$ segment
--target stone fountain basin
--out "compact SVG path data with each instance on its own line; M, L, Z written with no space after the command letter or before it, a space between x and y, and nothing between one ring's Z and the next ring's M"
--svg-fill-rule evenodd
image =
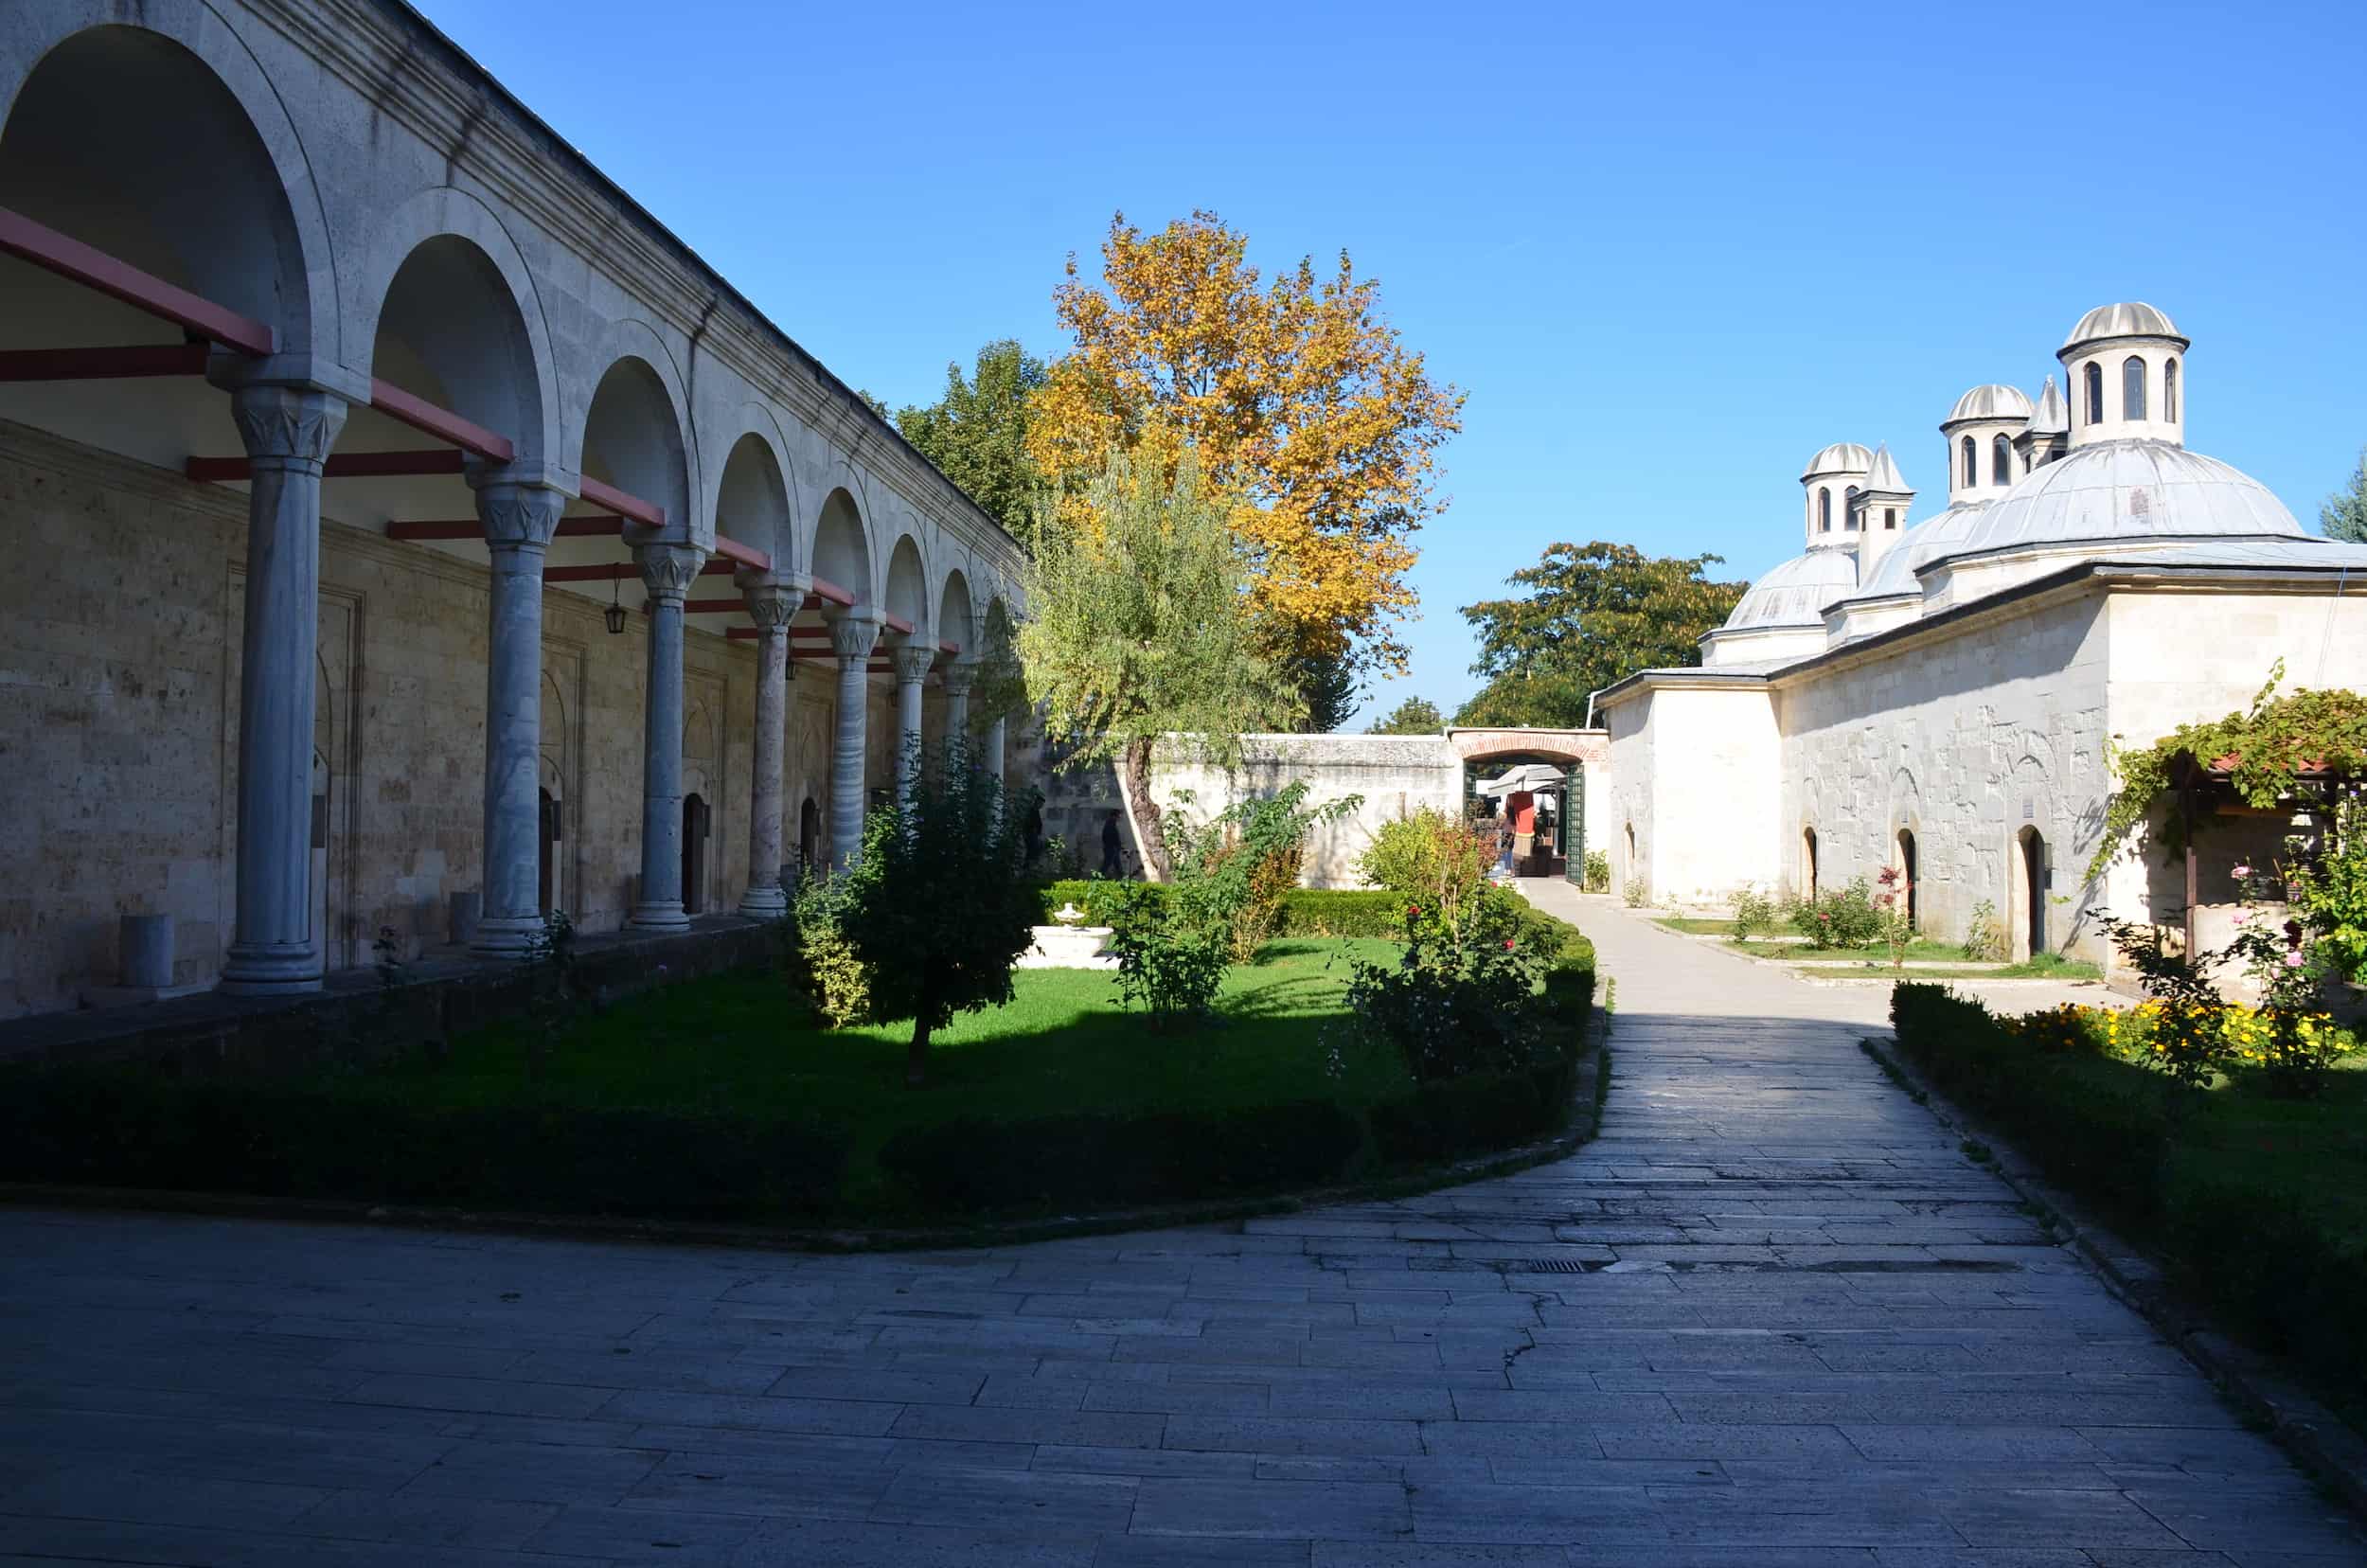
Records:
M1114 970L1118 967L1116 958L1101 951L1112 933L1111 927L1057 924L1033 926L1034 945L1015 962L1015 969L1064 969Z

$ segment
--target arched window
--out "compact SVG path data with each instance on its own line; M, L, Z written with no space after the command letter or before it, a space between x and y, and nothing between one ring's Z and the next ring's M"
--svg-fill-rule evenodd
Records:
M1830 531L1832 524L1831 513L1831 496L1829 488L1820 488L1818 494L1818 507L1819 531Z
M2178 383L2179 364L2174 357L2165 362L2163 375L2163 421L2175 423L2179 419L2178 394Z
M1853 485L1846 488L1844 502L1844 528L1855 530L1859 526L1854 501L1860 493L1860 488Z
M2001 433L1992 439L1991 483L2000 486L2008 486L2012 481L2012 447L2010 439Z
M1963 437L1961 445L1962 458L1963 483L1967 488L1979 485L1976 444L1972 437L1968 435Z
M1895 530L1896 526L1896 508L1884 508L1884 529L1889 530Z
M2103 422L2103 382L2100 365L2091 361L2084 368L2085 400L2084 398L2085 422L2091 425Z
M2124 363L2124 378L2122 418L2127 420L2144 420L2146 417L2146 365L2141 356L2131 355Z

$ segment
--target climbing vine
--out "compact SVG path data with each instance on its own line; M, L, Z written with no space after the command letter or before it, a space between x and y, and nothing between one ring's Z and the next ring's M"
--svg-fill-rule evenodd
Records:
M2226 760L2232 788L2250 806L2265 809L2292 794L2302 772L2337 777L2367 775L2367 696L2351 690L2297 688L2281 698L2274 693L2285 673L2281 659L2247 711L2232 713L2219 720L2183 725L2147 747L2109 749L2116 788L2108 804L2101 841L2085 875L2090 882L2099 877L2114 853L2145 819L2157 799L2171 787L2178 758L2189 756L2205 768ZM2166 851L2183 848L2183 825L2174 820L2162 835Z

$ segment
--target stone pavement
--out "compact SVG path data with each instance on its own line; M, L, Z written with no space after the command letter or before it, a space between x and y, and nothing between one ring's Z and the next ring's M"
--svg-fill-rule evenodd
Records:
M1881 994L1806 987L1591 901L1580 915L1619 983L1612 1094L1604 1136L1570 1161L1426 1197L1202 1228L938 1255L817 1257L149 1216L0 1211L0 1561L383 1565L778 1564L1296 1565L1889 1565L1893 1568L2338 1564L2367 1561L2358 1529L2033 1222L1855 1047Z

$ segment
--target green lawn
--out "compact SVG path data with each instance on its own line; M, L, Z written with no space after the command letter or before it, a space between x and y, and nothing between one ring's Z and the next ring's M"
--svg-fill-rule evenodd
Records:
M1330 1097L1359 1106L1405 1092L1410 1080L1400 1059L1343 1044L1345 1073L1336 1081L1326 1074L1326 1025L1340 1018L1352 958L1394 962L1399 945L1375 938L1286 938L1268 943L1255 962L1228 971L1217 1025L1173 1038L1150 1032L1142 1015L1121 1009L1113 972L1059 970L1018 971L1010 1005L960 1016L933 1039L928 1089L903 1087L908 1024L829 1031L808 1026L778 976L737 974L692 981L582 1017L555 1046L540 1090L528 1082L525 1027L507 1023L455 1040L445 1059L406 1061L363 1083L419 1105L489 1106L538 1099L570 1106L781 1113L816 1116L850 1137L848 1202L861 1210L878 1197L878 1150L899 1130L967 1116L1006 1119L1136 1108L1187 1111Z
M2068 982L2101 978L2101 970L2092 963L2048 958L2007 965L1963 966L1895 970L1887 957L1866 960L1854 965L1827 964L1806 964L1796 966L1811 975L1853 976L1879 974L1917 982L1954 980L2056 979Z

